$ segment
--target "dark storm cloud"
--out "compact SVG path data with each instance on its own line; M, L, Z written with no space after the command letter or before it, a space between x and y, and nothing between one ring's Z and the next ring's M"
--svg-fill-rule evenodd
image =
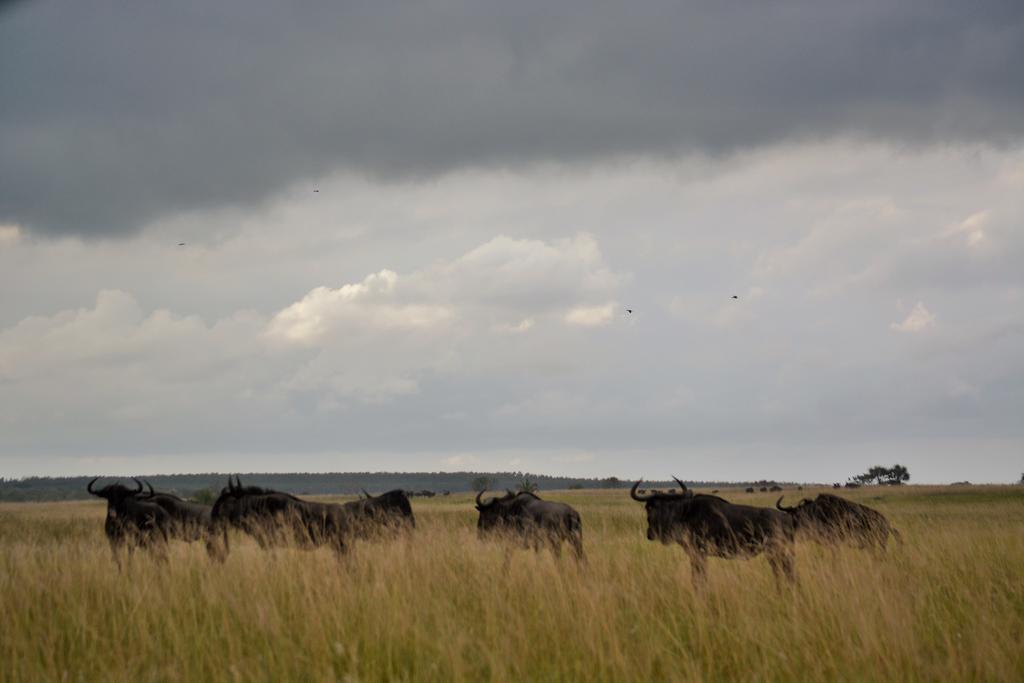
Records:
M127 3L35 2L10 5L0 16L0 218L44 234L126 234L167 213L258 201L288 184L341 168L385 177L439 173L454 169L545 161L576 162L616 156L722 151L804 137L850 135L913 143L976 141L998 144L1017 139L1024 130L1024 4L1014 0L979 2L780 2L610 3L469 2L421 0L414 2L326 3L285 8L279 3Z

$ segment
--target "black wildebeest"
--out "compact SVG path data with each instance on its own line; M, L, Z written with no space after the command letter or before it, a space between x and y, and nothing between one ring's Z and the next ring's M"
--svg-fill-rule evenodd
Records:
M212 507L184 500L177 496L166 492L155 492L151 484L145 481L149 494L139 494L139 500L154 503L164 509L170 517L169 530L170 537L188 542L203 541L211 558L223 560L227 551L214 528L212 520Z
M305 549L327 545L340 554L345 552L353 531L353 511L340 505L301 500L291 494L252 486L243 486L238 478L233 483L229 477L228 486L222 490L211 511L213 523L223 535L225 548L227 548L227 527L235 527L254 537L263 548L293 542Z
M885 516L876 510L831 494L820 494L813 500L804 499L794 507L785 507L781 504L784 497L779 498L776 504L778 509L792 516L798 532L806 533L815 540L826 543L849 542L862 548L877 547L884 552L890 534L901 541L899 533L891 525Z
M514 493L508 490L505 496L482 501L483 490L476 495L476 508L479 512L478 532L481 537L497 532L520 537L525 544L539 550L542 544L547 544L556 556L560 555L563 540L571 544L577 560L582 560L584 556L582 541L582 526L579 513L567 504L540 499L536 494L526 492Z
M136 546L145 548L150 547L163 548L167 542L170 523L170 516L157 504L139 499L143 487L140 481L134 478L137 488L133 490L117 482L99 489L92 488L99 477L88 482L87 491L92 495L106 499L108 504L104 526L104 530L116 560L120 562L119 549L126 548L130 553Z
M679 543L688 554L691 562L694 584L700 588L705 579L707 556L726 558L752 557L764 552L777 578L782 575L791 580L795 577L793 563L794 539L794 522L789 516L776 510L731 503L717 496L692 493L677 479L683 491L677 494L650 494L642 497L636 493L640 482L635 483L630 492L633 499L644 503L648 522L647 539L665 544Z
M747 487L745 490L746 493L754 493L755 491L756 490L752 487Z

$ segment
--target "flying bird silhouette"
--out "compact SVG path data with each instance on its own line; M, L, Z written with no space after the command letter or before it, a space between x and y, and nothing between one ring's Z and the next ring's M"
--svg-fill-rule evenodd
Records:
M627 314L631 314L633 311L633 309L626 309Z
M314 189L313 192L315 193L319 193L319 189Z
M181 246L185 246L186 243L182 242L178 243L179 248Z
M739 297L736 295L734 295L730 298L734 299L738 299Z

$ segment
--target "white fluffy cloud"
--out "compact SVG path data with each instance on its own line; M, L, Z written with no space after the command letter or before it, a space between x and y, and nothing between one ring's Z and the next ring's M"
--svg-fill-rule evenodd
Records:
M934 327L935 323L935 316L919 300L903 321L898 323L892 323L890 327L895 331L909 333L918 333Z

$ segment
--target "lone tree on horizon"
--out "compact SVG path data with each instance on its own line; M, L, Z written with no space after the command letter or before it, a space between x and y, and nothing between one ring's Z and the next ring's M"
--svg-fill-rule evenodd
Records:
M891 467L875 466L871 467L866 473L854 476L849 479L853 482L860 484L867 484L874 483L878 485L884 484L899 485L910 479L909 470L904 466L897 464Z

